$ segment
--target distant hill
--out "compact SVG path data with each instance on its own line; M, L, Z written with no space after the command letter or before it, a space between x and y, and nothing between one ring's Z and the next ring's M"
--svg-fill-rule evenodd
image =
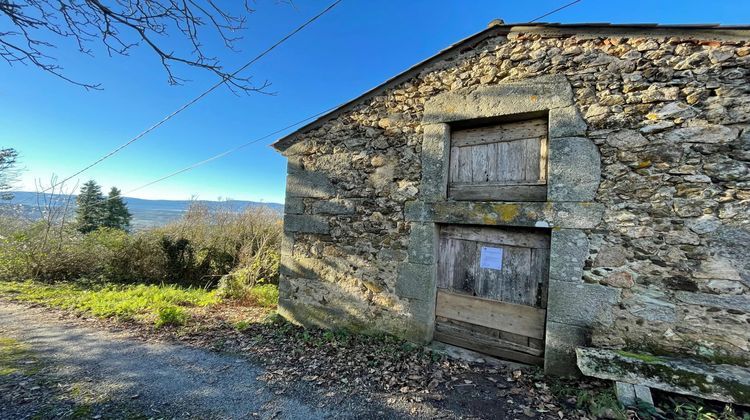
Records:
M135 230L164 225L180 218L187 210L191 203L198 202L210 208L228 208L234 211L241 211L249 207L267 207L279 213L283 213L283 204L236 200L219 201L199 200L151 200L128 197L123 198L133 216L131 225ZM13 200L7 201L0 201L0 214L12 212L20 213L27 217L34 218L38 217L36 192L15 191ZM75 198L71 201L74 205Z

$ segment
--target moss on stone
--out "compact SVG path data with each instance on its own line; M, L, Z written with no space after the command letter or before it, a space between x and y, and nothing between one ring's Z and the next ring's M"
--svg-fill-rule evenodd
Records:
M747 403L750 399L750 386L743 382L741 378L732 378L732 370L715 370L710 366L701 366L685 359L661 357L647 354L635 353L620 350L612 351L617 357L607 356L608 350L594 350L601 353L588 353L587 363L590 369L585 369L584 373L601 372L608 376L593 374L593 376L609 379L619 380L626 377L632 379L636 378L650 382L649 386L670 391L680 390L689 394L706 398L717 397L721 395L729 397L734 402ZM725 402L730 400L719 398ZM662 384L667 386L657 386Z
M632 358L642 361L646 363L654 363L659 362L664 360L660 357L649 354L640 353L636 353L620 350L615 352L621 356Z
M518 215L520 211L519 206L515 204L500 204L495 206L495 211L498 215L500 220L504 222L509 222L514 220Z
M639 337L637 340L633 339L626 340L625 352L631 352L637 354L645 352L656 356L673 357L681 358L686 356L685 351L677 352L672 349L665 347L656 340L650 340L645 337ZM746 367L750 367L750 359L739 356L728 354L720 349L718 352L711 354L694 351L689 354L690 357L700 361L712 364L722 364ZM695 349L701 344L699 343L683 339L681 347Z

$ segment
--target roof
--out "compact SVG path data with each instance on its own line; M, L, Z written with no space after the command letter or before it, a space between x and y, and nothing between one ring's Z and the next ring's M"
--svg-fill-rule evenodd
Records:
M490 22L487 28L454 44L388 80L330 111L273 143L274 148L282 152L295 143L297 135L314 129L348 111L361 102L377 95L410 79L434 65L446 59L460 54L471 49L485 40L499 36L506 36L513 33L535 33L548 36L564 36L568 35L591 36L617 36L628 37L639 36L660 37L677 36L705 40L734 41L750 41L750 25L692 24L664 25L653 23L612 24L608 23L577 23L573 24L551 23L527 23L505 24L498 20Z

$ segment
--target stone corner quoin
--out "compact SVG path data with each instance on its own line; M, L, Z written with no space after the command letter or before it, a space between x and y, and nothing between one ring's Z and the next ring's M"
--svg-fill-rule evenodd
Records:
M389 332L417 341L429 341L435 318L435 269L437 262L437 233L441 223L547 228L551 235L545 347L545 371L556 374L577 374L575 348L585 346L654 351L683 357L750 364L750 162L750 43L745 39L699 41L702 34L651 35L645 32L627 37L586 33L570 36L523 34L491 38L417 70L343 108L328 119L295 134L283 152L289 159L281 288L282 312L299 323ZM464 202L447 199L445 186L451 129L460 121L482 121L517 115L545 115L549 123L547 200L540 202Z

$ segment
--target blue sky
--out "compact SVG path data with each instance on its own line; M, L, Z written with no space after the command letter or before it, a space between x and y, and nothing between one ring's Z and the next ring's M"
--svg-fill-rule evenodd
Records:
M480 31L495 17L510 22L524 22L565 4L566 0L510 1L384 1L344 0L338 7L258 62L247 73L259 81L268 80L275 95L237 96L222 88L152 133L80 176L81 183L92 177L107 189L115 184L125 192L178 169L268 133L358 95L464 37ZM168 86L165 74L155 56L140 47L128 57L110 57L95 44L95 57L83 56L61 44L55 53L67 75L79 80L102 83L104 91L85 91L32 67L0 65L0 146L17 148L24 172L18 189L33 190L34 179L50 180L51 175L68 176L148 127L215 82L213 75L177 68L176 72L193 80L182 86ZM195 196L210 200L218 197L283 202L286 159L267 146L272 138L234 154L131 194L143 198L186 199ZM554 22L606 22L711 23L734 24L750 23L750 2L727 0L701 1L611 1L585 0L543 20ZM329 1L294 1L294 6L271 0L257 0L242 41L237 44L239 54L227 50L210 38L206 46L222 59L227 69L234 69L328 5ZM0 31L8 23L0 19Z

